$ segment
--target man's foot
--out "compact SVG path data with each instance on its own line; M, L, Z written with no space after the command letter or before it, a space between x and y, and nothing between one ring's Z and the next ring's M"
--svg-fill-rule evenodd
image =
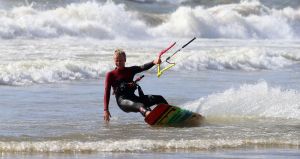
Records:
M150 114L151 110L149 110L143 107L140 107L140 113L145 117L146 117Z

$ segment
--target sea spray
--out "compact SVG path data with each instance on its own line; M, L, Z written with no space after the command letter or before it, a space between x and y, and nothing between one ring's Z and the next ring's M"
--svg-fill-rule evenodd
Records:
M225 92L211 94L206 97L201 97L199 100L185 104L187 109L192 109L190 110L196 111L206 117L231 118L271 118L294 119L300 119L300 93L295 90L286 90L279 87L274 87L270 86L266 81L262 81L255 84L244 84L237 88L231 88L224 91Z

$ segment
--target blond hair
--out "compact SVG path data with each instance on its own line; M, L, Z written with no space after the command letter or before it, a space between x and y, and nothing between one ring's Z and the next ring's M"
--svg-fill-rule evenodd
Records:
M124 50L120 49L116 49L114 53L114 56L124 56L126 59L126 55Z

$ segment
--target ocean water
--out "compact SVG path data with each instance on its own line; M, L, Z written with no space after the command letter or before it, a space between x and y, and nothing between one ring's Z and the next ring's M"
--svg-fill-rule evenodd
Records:
M45 0L38 1L22 0L0 0L0 152L1 158L159 158L299 158L300 152L300 19L299 1L233 1L159 0L97 1L74 0L70 1L58 0L53 1ZM114 68L112 53L117 48L123 48L127 54L127 66L141 65L155 58L159 52L173 42L178 42L168 54L163 56L163 60L174 52L193 37L198 38L172 58L176 65L157 79L155 68L142 73L146 77L139 83L146 94L161 94L172 104L201 114L206 118L199 127L151 127L144 122L141 114L121 112L112 95L110 100L111 120L108 124L103 121L103 97L105 73Z

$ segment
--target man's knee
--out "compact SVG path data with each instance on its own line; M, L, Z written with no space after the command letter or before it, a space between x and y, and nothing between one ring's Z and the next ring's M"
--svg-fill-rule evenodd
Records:
M161 103L168 104L168 103L163 96L159 95L156 95L155 98L155 100L157 104Z

